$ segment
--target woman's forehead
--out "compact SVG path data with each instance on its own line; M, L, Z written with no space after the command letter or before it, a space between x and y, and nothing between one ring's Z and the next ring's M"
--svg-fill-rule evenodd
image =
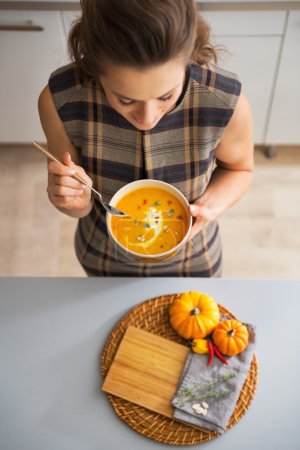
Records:
M134 100L146 100L159 98L165 96L172 91L182 85L185 73L185 65L181 60L177 59L163 64L142 70L131 67L127 67L110 64L105 67L105 73L99 78L105 87L118 96Z

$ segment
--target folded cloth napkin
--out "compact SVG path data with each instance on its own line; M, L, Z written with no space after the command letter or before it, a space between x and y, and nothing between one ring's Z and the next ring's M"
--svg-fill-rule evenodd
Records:
M224 364L215 356L211 366L207 367L207 355L200 355L191 351L187 359L176 394L173 398L172 403L175 408L173 418L204 428L222 433L226 430L227 425L234 410L242 388L248 373L249 367L254 356L256 335L254 326L246 323L249 333L249 343L243 352L233 357L228 358L228 365ZM198 405L202 406L203 401L205 408L204 414L197 411Z

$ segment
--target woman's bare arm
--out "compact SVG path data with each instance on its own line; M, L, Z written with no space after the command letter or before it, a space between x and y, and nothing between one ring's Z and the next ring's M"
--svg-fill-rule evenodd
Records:
M190 206L191 213L196 219L191 232L190 240L206 225L211 221L215 220L242 197L248 189L251 183L254 165L253 158L253 148L252 117L249 103L245 95L241 92L236 108L232 117L224 131L221 141L216 151L217 165L210 182L203 195Z
M93 184L91 180L80 166L80 156L76 148L71 142L65 130L62 122L57 112L48 86L46 86L39 96L38 105L41 123L47 140L48 149L63 163L63 165L53 162L48 162L48 195L51 202L62 212L72 217L78 218L86 216L90 211L92 207L92 199L90 190L70 176L75 169L89 184Z

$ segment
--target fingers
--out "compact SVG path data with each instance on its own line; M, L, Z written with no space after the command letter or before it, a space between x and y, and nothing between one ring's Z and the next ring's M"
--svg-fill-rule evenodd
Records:
M92 181L90 177L89 178L82 167L76 166L72 161L72 167L52 161L48 161L48 172L49 176L48 183L49 182L59 185L63 185L67 187L72 187L75 189L85 189L85 185L81 183L71 176L76 173L82 177L88 185L92 186Z
M70 167L56 162L50 161L48 163L48 170L49 174L51 174L63 176L71 176L75 174L75 169Z
M52 196L62 196L77 197L83 194L84 190L89 189L84 185L71 176L63 175L59 175L49 172L48 179L48 194ZM56 171L56 168L53 169Z
M196 234L197 234L207 226L213 219L209 210L206 205L192 204L190 206L190 212L191 214L194 218L194 222L188 239L189 241L194 238Z
M89 186L92 186L93 184L92 180L86 173L83 168L79 166L75 166L76 172Z
M62 185L50 184L48 189L48 193L55 196L68 197L79 197L83 194L84 190L85 189L80 189L68 187Z
M69 152L65 152L63 155L62 159L62 163L67 166L74 168L75 166L74 162L72 161L71 156Z
M64 186L70 188L83 190L81 189L87 189L87 187L74 178L70 176L62 176L49 174L49 178L53 184L57 185L58 186Z
M72 162L70 154L66 152L63 156L63 164L51 161L48 161L48 186L47 190L50 201L56 206L70 209L78 209L83 208L85 204L89 203L91 195L91 191L87 186L76 179L72 176L76 173L82 177L91 187L92 185L92 181L81 167L76 165Z
M205 210L204 209L205 207L196 204L192 204L191 206L190 204L190 212L192 216L199 219L200 218L204 217Z

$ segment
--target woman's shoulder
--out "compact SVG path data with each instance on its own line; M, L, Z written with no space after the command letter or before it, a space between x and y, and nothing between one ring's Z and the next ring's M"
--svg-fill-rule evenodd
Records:
M50 74L49 81L49 85L50 89L53 93L60 92L64 91L73 87L80 88L86 81L86 76L82 75L79 70L73 62L68 64L60 67L55 70Z
M70 63L58 68L53 72L51 74L48 81L48 86L53 100L58 110L63 106L71 102L87 102L87 90L98 89L97 81L92 79L89 75L81 71L74 63Z
M205 91L213 95L214 98L229 107L231 107L236 104L237 99L241 92L241 83L237 74L212 64L206 64L208 63L200 65L194 64L190 65L190 76L194 83L200 87L202 92Z
M50 91L53 96L59 96L68 97L74 92L80 90L87 80L87 77L82 74L73 62L64 66L60 67L50 74L48 84Z

